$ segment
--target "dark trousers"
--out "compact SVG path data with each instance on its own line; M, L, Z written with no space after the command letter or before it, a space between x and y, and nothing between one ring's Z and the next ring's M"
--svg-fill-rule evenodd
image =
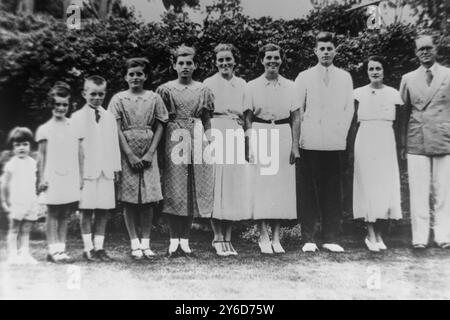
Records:
M342 210L342 186L341 163L342 151L320 151L300 149L301 158L296 164L297 198L298 217L302 227L302 237L305 242L310 242L337 243L339 235Z

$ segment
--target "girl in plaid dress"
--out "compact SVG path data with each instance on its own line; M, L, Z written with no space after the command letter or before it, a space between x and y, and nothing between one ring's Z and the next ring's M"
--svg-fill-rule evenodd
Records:
M192 47L181 46L175 52L173 59L173 67L177 72L179 78L161 85L157 90L169 111L170 119L167 125L165 142L164 161L163 189L164 201L163 212L169 215L170 245L168 251L169 258L180 247L184 255L191 255L191 250L188 242L192 220L196 217L210 218L213 210L213 197L214 185L213 166L198 158L198 154L202 157L203 151L209 143L203 139L203 132L211 128L210 119L214 108L212 91L201 83L193 80L192 75L196 68L194 60L195 51ZM187 146L186 150L180 150L180 145ZM201 137L195 139L196 133L200 132ZM184 160L176 159L181 153Z
M156 149L163 133L163 123L168 120L168 113L160 96L152 91L144 90L143 86L148 76L149 63L147 59L141 58L133 58L126 61L126 73L125 78L130 89L117 93L112 99L109 105L109 109L116 117L118 123L120 144L122 157L122 174L119 185L118 198L123 202L125 222L131 241L131 257L137 261L143 258L151 259L155 254L150 248L150 236L153 217L154 203L162 200L162 195ZM141 236L140 241L135 227L140 221Z

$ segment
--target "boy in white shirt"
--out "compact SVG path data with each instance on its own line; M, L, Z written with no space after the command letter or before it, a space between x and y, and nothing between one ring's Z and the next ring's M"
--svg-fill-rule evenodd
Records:
M102 106L106 93L106 80L99 76L91 76L85 80L84 87L82 94L86 101L86 105L73 114L72 118L78 129L84 132L84 139L82 144L84 157L82 169L83 183L79 207L81 212L81 218L80 223L84 248L83 256L85 260L90 261L98 260L107 262L112 260L106 252L103 247L106 226L108 219L109 210L115 208L115 199L114 180L118 178L118 173L121 169L119 144L117 126L115 118L110 112L105 110ZM94 215L94 244L92 240L92 219Z

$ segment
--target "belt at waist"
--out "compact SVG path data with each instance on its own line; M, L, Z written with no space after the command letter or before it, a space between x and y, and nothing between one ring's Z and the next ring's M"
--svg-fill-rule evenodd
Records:
M287 124L291 123L290 122L290 118L286 118L278 120L265 120L254 116L252 120L252 122L263 123L271 124L272 123L276 125Z
M193 122L197 120L201 120L200 118L190 117L169 117L169 118L168 122L183 121L188 121Z

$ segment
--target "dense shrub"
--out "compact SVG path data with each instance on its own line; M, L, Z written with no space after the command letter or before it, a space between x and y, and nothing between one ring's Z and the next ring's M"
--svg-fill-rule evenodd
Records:
M168 12L161 23L145 23L135 20L132 15L127 18L112 18L106 22L84 19L81 30L69 30L63 22L48 16L16 16L1 11L0 17L0 139L12 126L25 125L34 129L50 117L50 112L45 107L46 93L56 80L63 80L72 85L75 99L75 108L80 108L83 102L80 95L82 80L86 75L100 74L108 80L107 102L114 93L127 88L123 78L123 61L134 56L145 56L152 62L152 70L147 86L151 90L176 76L170 61L170 50L180 44L194 45L198 50L198 68L194 78L201 80L215 73L213 49L220 42L234 43L241 52L237 74L245 79L250 80L260 75L263 69L257 58L257 50L260 45L270 42L278 43L285 50L285 59L280 73L290 79L295 79L298 73L317 63L313 50L315 32L321 29L327 29L337 33L339 42L336 64L352 73L355 88L364 85L368 82L362 63L371 53L386 56L387 66L386 83L398 88L401 75L418 66L414 54L414 38L416 31L413 25L392 25L380 32L365 30L365 17L358 12L348 13L343 6L332 6L322 11L314 11L305 19L284 20L265 17L255 19L236 12L232 18L228 15L205 21L203 26L181 18ZM441 43L440 62L450 65L450 38L442 38ZM347 201L345 218L350 219L351 208ZM347 190L352 189L349 181ZM347 191L347 200L351 196Z

